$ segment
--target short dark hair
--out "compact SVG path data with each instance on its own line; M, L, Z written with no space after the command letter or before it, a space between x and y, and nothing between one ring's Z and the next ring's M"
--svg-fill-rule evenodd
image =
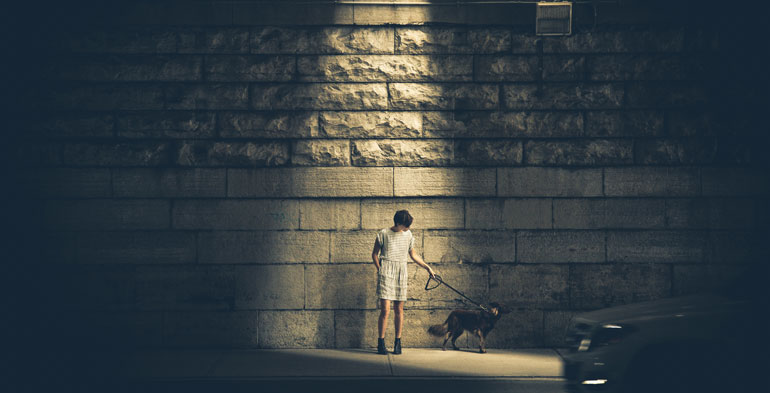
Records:
M412 224L413 220L413 218L407 210L400 210L395 213L394 218L394 223L397 225L401 224L402 225L408 228Z

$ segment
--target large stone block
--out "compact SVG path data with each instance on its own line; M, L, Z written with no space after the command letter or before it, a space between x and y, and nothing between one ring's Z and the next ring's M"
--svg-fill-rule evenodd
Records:
M299 201L299 227L303 230L323 230L358 229L361 225L361 202L357 199L304 199Z
M415 110L470 110L477 109L482 110L499 109L499 86L490 84L461 84L433 83L429 84L405 83L393 83L388 86L389 101L392 109Z
M537 80L539 72L538 65L538 59L534 56L515 56L507 55L505 56L476 56L474 66L474 81L489 82L498 81L517 82L521 81L528 82Z
M300 84L253 84L250 91L252 108L259 110L379 110L388 109L388 89L384 83L304 83Z
M495 194L495 169L457 168L406 168L396 167L394 173L394 190L395 196L489 196Z
M705 292L714 292L727 289L736 282L739 276L746 271L746 266L724 265L699 265L677 265L673 267L673 272L672 295L679 296L693 294L701 294Z
M543 56L542 71L542 80L549 81L579 81L585 79L586 67L586 58L581 56L547 55Z
M338 168L295 168L264 170L244 170L232 169L228 170L228 196L235 197L269 197L290 196L313 197L360 197L393 196L393 168L362 168L340 167Z
M180 229L231 230L246 230L299 229L299 202L295 200L277 200L271 199L249 200L217 200L178 200L174 202L172 216L174 228Z
M334 344L334 310L318 311L302 310L304 311L260 311L259 330L259 347L264 348L332 348Z
M528 137L535 138L572 137L583 136L583 116L578 112L499 112L477 111L458 111L453 112L424 112L424 135L432 138L441 137L464 138L521 138Z
M649 139L636 141L634 147L634 159L637 164L648 165L683 165L706 164L713 163L716 158L718 146L716 140L699 137L692 138L662 139Z
M433 199L423 199L400 198L396 199L365 199L361 201L361 224L363 229L377 229L388 228L393 225L393 216L397 210L408 210L414 219L411 227L423 229L451 229L463 228L464 215L462 199L451 199L447 198Z
M507 263L515 261L516 251L516 233L509 231L427 231L425 239L425 259L429 262L454 263Z
M767 240L769 235L767 229L762 230L746 231L713 231L708 234L706 249L706 262L713 264L730 264L737 265L754 264L758 261L766 261L770 256L770 251Z
M99 113L66 113L60 113L52 114L34 119L29 119L29 124L27 128L32 135L55 139L64 138L108 138L114 136L114 129L115 121L113 116L109 114Z
M428 291L424 289L429 276L427 272L415 264L409 263L408 300L407 306L411 309L444 309L449 310L461 308L470 309L477 307L444 285ZM491 300L488 296L488 267L480 264L450 263L431 263L431 268L445 280L448 284L464 293L467 297L484 304ZM436 323L441 323L446 317L444 316L441 321Z
M523 263L572 263L605 262L605 233L600 231L530 231L528 232L520 232L517 237L517 252L516 261Z
M68 166L161 166L170 164L172 149L170 144L166 142L125 142L103 143L84 143L65 144L62 148L62 163Z
M526 168L498 168L498 183L497 192L499 196L587 196L602 196L602 169L570 169L528 167Z
M210 81L225 82L236 82L287 81L292 79L295 73L296 63L294 58L290 56L207 56L205 62L204 73L206 80Z
M505 199L502 212L502 222L504 228L513 229L549 229L553 227L553 216L552 200L543 198L529 198L527 199Z
M566 336L572 319L576 313L571 311L544 311L544 345L549 347L564 348L568 347L566 340Z
M571 308L578 310L594 309L663 298L671 295L671 267L663 264L590 264L586 265L570 265L570 296Z
M335 342L336 348L369 348L376 347L376 338L378 335L378 324L379 310L368 310L357 309L353 310L334 310L335 326ZM387 343L392 343L395 336L391 320L389 323L385 338Z
M623 103L624 89L622 84L604 83L556 83L540 86L533 84L508 84L503 86L503 93L504 107L511 110L532 109L604 109L619 108Z
M174 81L196 81L201 80L201 72L202 58L195 56L161 56L113 55L111 56L99 56L69 57L55 64L51 71L57 79L64 80L102 82L118 81L125 82Z
M167 313L164 319L164 330L163 341L165 345L173 347L224 348L258 348L259 311L175 311Z
M569 289L568 285L569 275L568 266L564 265L491 265L489 275L489 300L511 307L546 308L565 308L569 306Z
M626 232L609 232L607 236L607 260L613 262L662 262L671 263L694 262L703 262L706 244L706 234L701 232L683 231L628 231Z
M141 309L164 310L229 310L233 308L234 300L235 276L233 266L138 266L136 272L136 305Z
M415 112L321 112L320 117L320 135L327 137L338 138L346 137L355 138L414 138L420 136L423 125L422 114Z
M764 171L748 168L702 168L703 196L766 196L770 195L770 180Z
M220 136L226 138L308 138L318 136L318 112L278 112L274 111L262 112L249 111L247 112L223 112L218 114Z
M352 164L358 166L445 166L453 163L454 153L454 145L451 141L441 140L393 140L389 139L379 140L369 140L354 141L352 148Z
M169 85L164 88L164 98L166 105L166 109L197 110L203 109L222 110L228 110L247 109L249 102L248 84L216 83L211 84L177 84Z
M707 104L709 95L707 88L700 83L687 81L681 82L676 82L672 81L662 82L654 81L656 82L635 82L626 84L626 94L625 105L629 108L692 108L701 107Z
M203 28L194 27L177 30L179 37L177 47L179 53L225 54L237 54L249 52L249 31L242 28L223 27Z
M74 53L114 53L129 54L152 53L173 53L177 51L179 36L177 31L169 29L161 29L144 26L132 26L119 29L105 28L77 29L71 29L54 38L61 48Z
M766 217L762 217L761 208L757 200L746 198L731 198L699 199L666 199L666 211L667 225L672 228L717 229L748 229L762 227Z
M333 264L329 265L306 265L305 277L306 283L305 291L306 295L305 309L371 309L377 306L376 290L377 282L377 275L375 267L371 264Z
M666 125L667 134L674 137L703 136L714 136L717 126L716 114L702 108L694 110L672 110L667 112Z
M307 28L275 27L270 26L256 28L251 32L251 53L259 53L312 54L316 53L327 54L355 54L360 53L383 54L392 54L394 50L394 33L392 28L386 27L341 27Z
M433 54L476 53L499 53L508 52L512 44L511 32L507 29L497 28L477 28L473 29L461 28L425 26L426 27L410 27L396 28L395 38L396 46L396 53L403 54L410 54L429 53Z
M663 228L666 224L666 214L665 201L661 199L624 199L557 199L553 200L554 227L561 229L589 229L612 228Z
M131 112L117 115L117 133L119 137L134 138L198 138L209 138L215 136L215 115L211 112L164 111L155 111L151 112Z
M700 179L699 172L696 168L638 167L632 168L605 168L604 191L607 196L620 196L624 197L633 196L694 196L700 193Z
M58 110L89 111L136 110L164 110L164 89L158 85L141 83L143 84L99 84L58 86L50 88L47 96L42 98L38 105L41 109Z
M590 111L586 112L586 136L603 137L645 137L662 135L664 131L664 113L661 111L634 111L626 110L624 111Z
M589 57L588 78L592 80L609 81L638 80L679 80L696 78L703 72L694 61L689 62L682 55L662 54L651 55L647 54L615 54L594 56Z
M482 199L468 198L465 201L465 229L503 229L502 218L504 199L490 199L486 198Z
M258 231L252 232L234 231L220 232L201 232L198 236L199 263L221 263L228 264L251 263L267 264L284 263L324 263L329 261L329 233L313 231Z
M47 169L39 168L25 171L20 174L20 186L25 195L39 197L107 197L111 195L110 177L110 169L87 169L53 168Z
M603 140L552 141L528 141L524 147L526 151L526 163L532 165L583 166L616 165L632 164L634 159L633 141L629 140Z
M176 163L182 166L226 166L230 167L245 166L251 167L260 166L278 166L286 164L289 160L289 142L219 142L185 141L179 147L176 153Z
M547 53L612 53L635 52L678 52L682 50L684 43L684 31L680 29L654 30L650 29L643 31L622 31L618 32L604 31L593 31L579 32L567 37L548 37L543 40L543 50Z
M226 173L224 169L156 169L142 168L132 169L127 168L113 170L112 185L114 197L169 197L173 198L184 197L224 197L226 193Z
M257 266L235 266L235 293L234 308L238 310L271 309L303 309L305 305L305 268L301 265L261 265Z
M147 230L168 229L170 224L169 214L170 210L169 202L165 200L126 200L91 199L87 200L60 200L47 202L44 208L44 217L45 227L53 229L82 230Z
M372 263L371 257L377 233L377 230L365 230L361 231L349 231L345 232L341 231L331 233L331 262L346 263L354 262L363 263ZM412 231L415 241L415 247L418 253L421 252L423 241L423 231L419 230Z
M445 82L470 81L473 77L473 62L471 56L410 56L388 55L338 55L334 56L307 56L299 57L297 63L299 79L303 81L322 82L402 82L424 81Z
M461 140L455 142L454 151L454 164L465 166L508 166L521 164L523 156L523 149L521 141L504 140Z
M348 166L351 162L351 153L350 141L346 140L300 140L293 143L291 161L293 165L310 166Z
M539 347L543 347L543 311L536 309L516 309L507 314L504 314L487 337L486 342L487 348L508 348ZM469 346L478 348L478 339L474 338L469 338Z
M195 233L158 231L146 232L110 232L85 232L77 235L77 261L81 263L108 264L160 264L183 263L196 263L197 257Z

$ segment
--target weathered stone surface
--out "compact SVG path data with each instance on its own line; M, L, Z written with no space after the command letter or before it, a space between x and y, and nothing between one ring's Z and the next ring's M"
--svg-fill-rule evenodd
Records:
M234 231L216 231L214 232L201 232L198 236L199 263L223 263L227 264L240 263L257 263L262 264L285 263L323 263L329 261L329 232L291 231L256 231L252 232Z
M218 27L212 28L195 28L183 29L178 32L179 39L178 44L178 53L187 53L222 54L226 53L230 54L249 53L249 34L248 30L240 28Z
M331 261L341 263L357 262L360 263L372 263L371 255L378 230L351 231L339 231L331 233ZM422 254L423 234L423 230L411 230L415 239L415 244L418 254ZM393 226L391 225L385 227Z
M717 126L717 122L713 112L709 112L698 110L675 110L667 112L667 134L674 137L679 136L685 137L690 136L709 136L713 135Z
M299 79L305 81L328 82L372 82L381 81L400 82L423 81L451 82L458 81L470 81L473 77L473 62L471 56L409 56L387 55L338 55L334 56L300 56L297 63Z
M506 81L515 82L522 81L527 82L537 80L539 72L537 57L531 56L476 56L473 70L474 72L474 80L487 82L494 81Z
M549 347L564 348L568 346L566 342L566 335L572 318L578 313L570 311L544 311L544 345Z
M258 309L262 310L277 309L302 309L305 305L305 268L300 265L261 265L257 266L235 266L235 295L234 308L238 310L251 310Z
M221 110L248 109L249 93L247 84L229 84L217 83L215 84L177 84L169 85L164 88L164 98L166 105L166 109L198 110L203 109Z
M175 265L173 266L138 266L136 272L136 304L139 309L156 310L231 310L234 300L235 277L233 266L205 266Z
M600 137L604 136L611 137L642 137L663 135L664 129L664 115L662 111L590 111L586 113L586 136L591 136Z
M500 321L492 332L487 336L486 343L488 348L510 348L543 347L543 311L538 309L518 309L502 316ZM478 348L478 339L474 338L469 338L469 346Z
M348 167L330 168L312 168L260 169L253 170L239 169L228 169L228 196L241 197L273 197L290 196L313 197L360 197L393 196L393 168L352 168ZM344 187L339 186L344 183Z
M706 248L706 262L713 264L723 264L742 265L756 263L756 261L764 261L770 259L770 253L767 246L767 238L768 234L767 230L753 231L741 231L733 230L731 231L711 231L708 236Z
M274 27L261 27L253 30L251 37L251 53L282 53L291 54L295 53L308 54L353 54L360 53L383 54L393 54L394 30L388 27L371 27L367 28L355 27L330 27L314 29L302 28Z
M398 198L400 199L364 199L361 203L361 223L363 229L377 229L388 228L393 225L393 216L397 210L408 210L414 219L411 228L428 229L456 229L463 228L463 200L454 198L426 199ZM423 248L418 244L418 248Z
M225 166L230 167L247 166L251 167L262 166L278 166L286 164L289 159L289 144L282 142L260 142L256 143L246 142L215 142L185 141L178 149L176 156L176 163L182 166Z
M689 168L642 167L634 168L605 168L604 191L607 196L693 196L699 194L700 180L697 169Z
M571 169L526 167L528 168L498 168L498 196L602 196L602 169Z
M351 163L350 144L349 140L302 140L295 142L292 146L292 154L291 161L293 165L310 166L346 166Z
M408 28L396 28L396 53L403 54L434 53L498 53L507 52L511 47L511 34L509 30L503 29L470 29L435 27L410 27Z
M667 226L672 228L717 229L748 229L761 227L765 219L762 215L760 201L748 198L727 198L707 199L669 199L665 200L666 210Z
M66 200L50 201L46 203L43 214L46 227L53 229L86 230L144 230L169 229L169 202L165 200L132 200L90 199L88 200Z
M508 307L545 308L565 308L569 306L569 289L568 284L569 274L568 265L545 265L494 265L490 267L489 284L489 298Z
M726 289L747 269L743 266L725 265L699 265L675 265L673 268L673 276L672 295L677 296L708 292L713 292Z
M358 166L445 166L453 163L454 153L454 145L451 141L439 140L428 141L410 140L362 140L353 142L352 151L352 164Z
M377 337L378 333L378 322L379 310L356 309L356 310L334 310L335 324L335 338L336 348L369 348L376 347L376 339L373 343L372 337ZM391 325L386 331L385 342L392 343L395 336L394 330ZM413 315L413 312L408 315Z
M388 92L385 83L372 84L358 83L335 84L315 83L307 84L256 84L251 87L252 108L260 110L300 110L304 109L349 110L361 109L374 110L388 109Z
M595 231L531 231L529 232L520 232L517 237L517 262L528 263L542 263L605 262L605 236L603 232Z
M575 141L530 141L525 144L526 156L526 163L534 165L556 165L581 166L612 165L633 164L633 142L629 140L577 140Z
M251 229L260 230L283 229L298 229L299 223L299 204L297 200L272 200L268 199L258 200L218 200L181 200L175 201L172 214L173 226L179 229L197 229L242 230Z
M307 3L287 2L273 3L268 5L258 2L232 3L231 19L219 23L232 23L236 25L259 26L308 26L331 25L349 25L354 24L353 5L322 3ZM220 7L222 3L214 3Z
M54 110L97 111L126 110L159 110L164 109L164 90L161 86L154 84L77 84L65 86L53 87L49 89L48 94L35 104L43 109Z
M194 347L239 348L258 348L259 311L173 311L167 313L164 319L164 331L163 340L167 346L187 348Z
M73 57L63 60L53 66L53 72L56 77L62 80L85 81L112 81L135 82L162 81L192 81L201 80L201 71L202 59L197 56L139 56L135 55L127 56L123 55L117 56L97 56Z
M503 228L502 219L502 212L504 203L504 199L487 199L465 198L465 229L499 229Z
M114 143L73 143L65 144L62 148L62 160L65 165L72 166L158 166L166 165L170 162L171 148L170 143L160 142L116 142Z
M461 234L456 232L442 231L427 231L425 239L425 258L427 262L456 263L507 263L515 261L516 249L516 233L509 231L466 231Z
M703 196L765 196L770 195L770 180L764 171L748 168L702 168Z
M300 229L305 230L324 230L331 229L335 230L346 229L359 229L361 217L361 202L357 199L349 200L351 199L308 199L300 201Z
M625 105L630 108L688 108L699 107L707 104L709 94L706 88L701 84L694 82L670 82L645 82L627 83Z
M97 29L72 29L55 38L59 41L62 48L75 53L174 53L177 49L178 36L176 31L143 26L133 26L122 29L101 28Z
M114 118L111 114L94 113L90 114L74 113L59 113L48 116L42 116L38 119L30 120L29 130L31 134L54 139L63 138L78 138L82 137L91 138L106 138L114 136Z
M305 291L307 298L305 303L305 309L370 309L375 307L377 303L376 290L377 275L375 267L371 264L333 264L331 265L310 265L306 267L306 286Z
M502 222L504 227L510 229L548 229L552 228L552 199L531 198L529 199L505 199L503 206L502 217Z
M579 32L567 37L546 37L543 41L543 48L545 53L612 53L635 52L679 52L684 46L684 33L681 29L661 30L651 30L642 31L627 31L613 32L607 31L585 32Z
M584 79L586 63L585 57L579 56L559 56L561 55L551 56L547 55L543 57L542 79L545 81L576 81Z
M232 82L249 81L253 82L260 81L286 81L291 80L295 72L296 63L294 58L289 56L206 56L204 72L206 80L213 81Z
M556 83L543 85L538 91L538 85L530 84L503 85L503 97L505 108L514 110L521 109L594 109L619 108L623 103L624 89L622 84L600 83Z
M440 308L451 310L459 308L474 307L463 298L454 292L443 286L429 291L424 290L428 275L426 271L415 264L409 263L408 298L408 307L421 309ZM455 288L459 289L469 297L485 304L489 299L487 290L488 274L487 266L476 264L462 264L453 261L449 263L431 263L432 269ZM435 323L444 322L446 315L440 321Z
M553 199L554 228L563 229L589 229L612 228L663 228L666 224L666 214L665 201L661 199Z
M196 112L170 111L154 112L133 112L120 114L117 119L117 132L119 137L136 138L207 138L215 136L215 114L210 112Z
M695 62L689 62L681 55L662 54L652 55L644 54L616 55L602 55L589 57L588 76L591 80L613 81L632 80L679 80L696 78L703 73Z
M634 154L636 163L646 165L682 165L705 164L713 163L716 157L717 151L717 141L713 139L704 139L702 136L697 138L659 139L649 139L637 141L634 146L635 150Z
M218 114L220 136L227 138L306 138L318 136L318 112L278 112L274 111L262 112L249 111L247 112L224 112Z
M467 109L497 109L499 105L499 86L487 84L426 84L404 83L393 83L388 86L390 104L393 109L417 110L446 109L450 110Z
M394 173L394 190L395 196L490 196L495 194L495 169L455 168L408 168L396 167Z
M657 264L640 264L636 265L622 264L599 265L591 264L589 265L571 265L570 270L570 290L571 308L576 310L587 309L594 309L631 303L662 298L670 296L671 280L671 271L669 265Z
M113 232L86 232L77 235L77 260L81 263L112 264L122 264L126 263L139 264L195 263L197 259L195 234L186 232Z
M266 311L260 312L259 329L259 347L264 348L332 348L334 344L334 312L330 310L326 311L317 311L304 310L300 311Z
M628 232L609 232L607 238L607 260L613 262L665 262L669 263L700 262L704 261L704 251L706 244L706 237L704 233L688 231L632 231Z
M45 169L40 168L24 171L21 175L21 189L26 195L38 197L107 197L111 196L110 170L105 168L91 169L51 168Z
M415 112L321 112L320 117L320 135L335 138L343 137L360 138L364 137L373 138L412 138L420 136L423 127L422 114Z
M424 121L425 137L447 137L464 138L468 137L481 138L522 137L544 138L555 137L570 137L581 136L583 132L583 118L579 112L499 112L477 111L463 111L459 112L424 112Z
M521 141L503 140L463 140L455 142L454 150L454 158L453 162L455 165L470 166L505 166L520 165L522 161L523 149Z
M127 168L123 169L113 169L112 188L115 197L224 197L226 193L226 173L224 169L170 169Z

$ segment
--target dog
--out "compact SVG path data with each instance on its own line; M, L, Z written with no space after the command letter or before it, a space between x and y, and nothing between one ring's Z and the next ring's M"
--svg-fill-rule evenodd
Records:
M444 341L442 345L442 350L446 350L446 344L451 337L453 349L459 350L455 342L461 336L464 331L475 334L479 339L479 353L486 353L485 343L485 339L488 334L493 328L502 315L508 312L504 307L497 303L490 303L487 311L483 311L455 310L451 312L445 322L442 324L433 325L428 328L428 333L437 337L444 337Z

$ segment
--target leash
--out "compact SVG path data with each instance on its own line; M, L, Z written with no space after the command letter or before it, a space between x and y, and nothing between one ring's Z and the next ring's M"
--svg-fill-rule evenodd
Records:
M450 289L480 308L486 312L490 312L487 308L481 304L469 298L465 294L446 283L439 275L435 274L433 278L429 276L425 286L425 290L429 291L439 287L443 284ZM431 281L436 281L435 285L431 286Z

